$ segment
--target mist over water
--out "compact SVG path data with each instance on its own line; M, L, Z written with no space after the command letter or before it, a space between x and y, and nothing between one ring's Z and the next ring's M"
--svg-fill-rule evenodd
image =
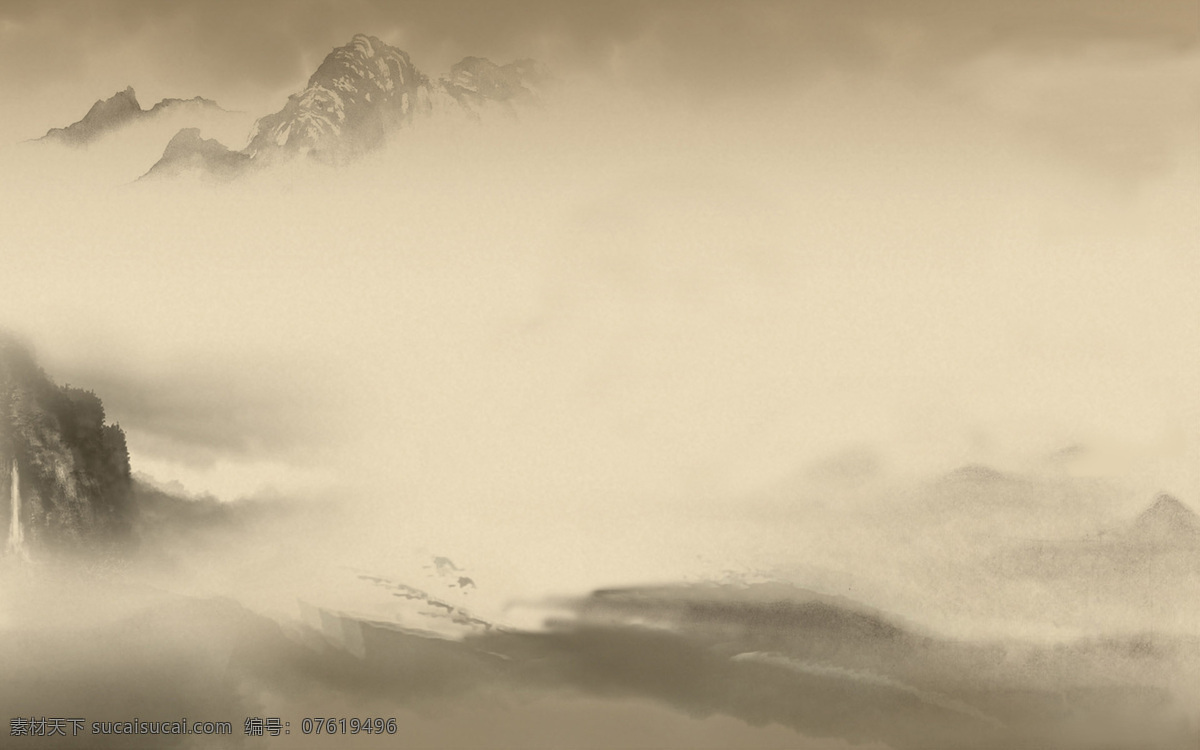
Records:
M1165 563L1159 598L1138 607L1070 583L1088 604L1058 600L1049 584L995 574L991 556L1017 543L1069 541L1123 527L1162 490L1200 508L1200 308L1193 211L1200 165L1195 143L1167 126L1118 160L1099 145L1066 138L1085 116L1046 107L1060 88L1087 98L1115 63L1102 55L1044 72L998 55L927 81L831 72L792 90L733 94L707 104L578 78L544 109L482 123L426 122L397 133L385 150L339 170L295 162L227 184L134 181L155 162L149 131L111 137L81 154L38 142L0 149L4 215L0 322L35 342L41 364L56 381L94 389L127 435L133 469L238 509L255 500L271 510L201 532L155 538L125 570L112 600L63 606L17 582L0 624L122 616L169 597L224 597L286 630L300 628L308 605L390 620L399 605L363 574L427 588L490 622L537 630L572 597L605 587L697 581L783 581L878 608L925 635L1050 641L1152 630L1197 637L1197 609L1165 598L1200 590L1188 559ZM1177 91L1196 69L1194 55L1114 83L1127 92L1155 83L1183 116L1196 113ZM475 585L468 589L430 567L434 557L450 558ZM247 705L299 705L314 698L263 691ZM706 703L646 694L704 714ZM785 662L756 657L737 662L751 670ZM1196 684L1180 677L1179 695L1199 695Z

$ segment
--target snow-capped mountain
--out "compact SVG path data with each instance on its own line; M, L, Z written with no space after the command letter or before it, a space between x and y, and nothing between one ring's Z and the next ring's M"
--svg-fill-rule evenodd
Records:
M501 66L482 58L468 57L453 66L448 76L435 81L420 71L411 61L407 53L372 36L358 34L346 45L332 50L309 79L305 89L291 96L281 111L260 118L255 124L246 147L237 153L192 134L176 139L146 176L176 175L191 172L226 178L245 167L266 165L303 155L327 163L342 163L382 146L390 136L416 120L433 115L482 119L496 111L511 113L541 100L551 77L544 65L528 59Z

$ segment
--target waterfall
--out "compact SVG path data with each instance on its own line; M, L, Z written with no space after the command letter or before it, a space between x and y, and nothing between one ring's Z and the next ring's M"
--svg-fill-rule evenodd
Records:
M17 462L14 457L11 466L10 501L11 513L9 531L6 549L7 554L22 558L29 558L24 542L23 530L21 524L21 502L19 480L19 471Z

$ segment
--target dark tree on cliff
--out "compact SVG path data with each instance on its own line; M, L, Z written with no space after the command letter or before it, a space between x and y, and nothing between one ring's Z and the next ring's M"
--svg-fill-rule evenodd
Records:
M7 467L14 458L20 466L23 503L22 522L30 542L40 547L79 548L126 538L130 527L131 474L124 432L116 425L107 424L103 403L92 391L55 385L39 366L29 348L11 335L0 333L0 453L6 470L2 485L7 498L9 486ZM7 521L9 507L5 504L4 515Z

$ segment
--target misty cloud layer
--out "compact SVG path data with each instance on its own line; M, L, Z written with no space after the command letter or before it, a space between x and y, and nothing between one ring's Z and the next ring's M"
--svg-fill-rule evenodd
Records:
M811 88L781 108L772 96L704 113L648 108L645 95L595 87L569 90L551 110L524 123L447 134L415 129L379 158L342 175L289 173L222 190L129 187L89 200L32 167L40 154L10 153L31 187L11 227L11 270L29 280L7 300L6 314L32 325L63 376L110 390L115 416L143 436L141 452L197 465L235 456L293 460L366 429L394 467L413 461L444 473L465 460L495 489L481 462L495 461L497 477L563 476L560 494L602 465L607 476L648 477L639 467L656 460L675 477L647 488L648 495L716 487L732 496L849 443L863 442L945 454L937 468L965 459L1006 460L982 447L990 440L1037 456L1076 442L1191 443L1191 429L1171 416L1192 413L1190 320L1195 320L1186 200L1196 157L1181 139L1188 111L1165 121L1160 166L1132 193L968 102L919 88L862 76ZM1004 92L1035 92L1040 69L978 64L959 78L1024 117L1042 105ZM1166 91L1177 85L1186 66L1145 70ZM394 450L408 435L443 445Z
M24 711L216 719L313 710L397 714L411 744L570 746L594 726L610 744L822 748L1102 747L1105 742L1188 748L1197 735L1200 592L1200 331L1198 23L1194 2L551 2L114 2L0 2L0 159L0 326L31 342L51 381L94 391L126 438L133 473L128 554L81 568L41 559L29 570L0 563L0 703ZM466 55L545 61L557 78L539 105L401 118L383 147L336 167L283 152L223 184L195 175L140 181L183 125L240 150L256 118L278 111L334 47L361 31L401 48L433 78ZM17 142L69 124L128 85L143 103L202 94L226 108L200 124L149 116L81 147Z

